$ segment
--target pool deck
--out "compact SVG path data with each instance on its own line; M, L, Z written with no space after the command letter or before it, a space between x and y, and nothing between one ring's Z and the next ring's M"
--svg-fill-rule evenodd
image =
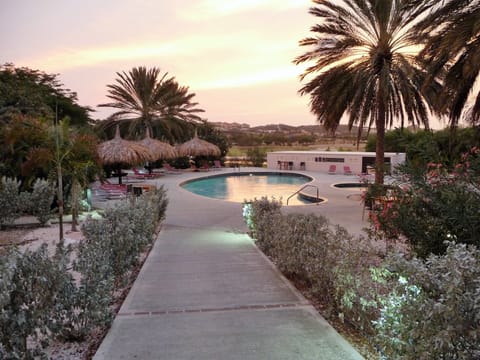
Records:
M306 359L345 360L362 358L316 311L312 305L285 279L275 267L256 247L251 239L246 235L247 229L242 217L242 204L207 198L193 194L179 187L180 182L199 177L234 172L228 169L197 173L167 174L158 179L147 181L166 187L169 201L165 222L156 242L110 329L93 359L229 359ZM340 224L353 234L360 234L367 223L362 218L362 205L359 199L360 189L340 189L332 187L333 183L358 181L357 176L332 175L301 171L294 171L314 177L312 184L320 188L320 196L328 199L324 203L301 206L283 207L284 212L311 212L324 215L335 224ZM241 168L242 172L267 171L259 168ZM104 207L114 203L109 201L99 204Z

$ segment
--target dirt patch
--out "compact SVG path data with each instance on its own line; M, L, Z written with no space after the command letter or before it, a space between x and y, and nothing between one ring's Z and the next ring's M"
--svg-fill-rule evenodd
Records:
M0 231L0 256L4 254L7 248L11 246L17 246L25 243L25 236L32 230L25 228L11 228Z

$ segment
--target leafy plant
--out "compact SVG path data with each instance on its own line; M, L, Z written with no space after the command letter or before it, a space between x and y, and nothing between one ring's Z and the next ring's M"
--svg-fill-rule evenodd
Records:
M21 182L15 179L8 178L6 177L2 177L0 183L0 227L7 225L12 224L16 218L20 216L20 211L22 207L22 202L20 201L19 190Z
M109 260L110 256L110 250L107 243L104 240L107 230L100 221L89 219L85 222L83 229L87 235L87 240L79 244L77 257L73 264L73 270L80 274L80 280L78 285L72 293L70 298L71 310L66 314L61 331L62 338L69 340L82 340L98 326L104 326L109 324L113 318L113 316L110 306L113 299L113 289L114 281L111 265Z
M55 195L56 190L53 184L46 180L41 179L37 179L33 186L33 191L30 197L30 210L31 214L35 216L41 224L41 225L45 225L52 217L52 212L51 208Z
M250 163L255 167L262 167L264 162L266 158L266 152L259 147L253 147L255 148L248 149L247 152L247 158Z
M393 270L396 280L394 288L382 304L381 315L375 323L375 327L378 333L376 339L384 354L390 359L476 359L480 358L480 288L480 251L476 247L463 244L449 243L445 255L431 255L425 260L414 258L409 260L398 256L391 256L388 267Z
M71 282L71 278L60 264L49 257L46 243L37 250L23 253L13 250L0 259L0 286L1 290L0 303L0 343L4 349L7 359L25 358L29 359L36 355L41 354L41 346L29 347L27 342L30 338L36 340L35 344L46 345L49 336L57 330L56 316L52 316L59 307L64 307L59 302L59 295L64 288L66 283Z
M372 331L371 322L375 317L376 298L380 288L379 283L372 279L369 268L372 250L369 243L365 239L352 237L346 230L340 227L331 225L325 217L312 214L293 214L283 215L280 211L280 204L274 201L270 202L265 198L251 202L244 213L251 235L261 250L272 259L279 269L287 275L305 282L309 287L311 292L326 305L326 311L331 314L335 313L343 319L350 321L365 331Z
M426 258L430 253L441 254L447 249L442 239L480 246L480 219L478 215L480 211L480 153L478 148L472 148L469 152L464 154L460 162L456 164L455 168L452 172L442 164L430 163L426 172L419 173L414 169L405 168L398 180L399 186L391 190L394 201L387 206L376 210L372 217L373 221L372 225L374 235L378 237L396 238L403 237L407 241L418 256Z

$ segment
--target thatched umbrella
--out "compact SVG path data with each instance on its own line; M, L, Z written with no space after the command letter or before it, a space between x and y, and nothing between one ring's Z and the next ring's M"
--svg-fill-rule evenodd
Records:
M219 147L207 141L198 138L196 131L194 137L194 138L184 143L177 146L177 151L180 156L221 156L221 151Z
M137 142L148 148L153 155L155 160L166 159L172 159L178 157L177 151L174 147L167 143L156 139L151 138L149 130L147 128L145 138Z
M119 178L119 184L122 183L121 179L122 175L121 170L122 164L132 165L153 160L154 157L151 151L143 145L137 142L125 140L121 138L118 125L117 125L114 139L103 142L98 145L97 150L100 159L103 164L108 165L108 164L117 165L117 169Z

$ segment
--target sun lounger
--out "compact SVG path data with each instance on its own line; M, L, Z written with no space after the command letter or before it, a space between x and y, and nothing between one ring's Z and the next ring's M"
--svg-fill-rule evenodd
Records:
M119 185L120 184L111 184L111 183L107 181L103 183L99 185L99 187L95 189L95 194L99 200L108 199L118 199L123 198L126 196L127 190L127 185L123 184Z
M353 174L351 168L350 170L350 166L346 165L343 167L344 171L344 175L351 175Z
M191 168L192 170L197 172L202 171L202 172L207 171L211 170L210 169L209 165L206 163L205 163L199 167L197 167L194 165L191 166Z
M336 174L336 165L330 165L328 172L328 174Z
M168 163L164 162L166 163L163 163L163 168L165 169L165 173L172 174L180 174L181 172L181 170L173 167Z
M215 170L219 170L224 167L221 164L220 160L214 160L214 162L213 169Z
M134 174L133 177L139 179L150 179L158 177L162 175L158 173L154 173L144 172L139 170L135 168L132 169L132 170Z

